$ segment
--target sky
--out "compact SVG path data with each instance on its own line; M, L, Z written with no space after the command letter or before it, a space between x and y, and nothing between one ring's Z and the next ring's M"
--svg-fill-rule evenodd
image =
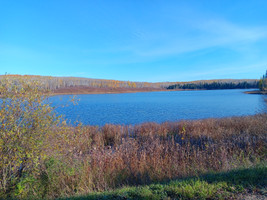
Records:
M122 80L158 82L163 81L184 81L231 78L236 79L259 79L267 69L267 0L261 0L109 0L0 0L0 74L21 74L57 76L68 76Z

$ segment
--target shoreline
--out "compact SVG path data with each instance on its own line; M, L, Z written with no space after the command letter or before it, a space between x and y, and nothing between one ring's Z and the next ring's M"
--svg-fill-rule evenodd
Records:
M167 89L160 89L142 88L100 88L82 87L71 87L67 88L63 88L49 92L49 95L53 96L62 95L74 95L93 94L111 94L130 93L149 92L153 92L168 91Z
M247 91L243 93L250 94L254 94L267 95L267 91L254 90L252 91Z
M66 87L68 88L63 88L55 90L52 90L44 93L49 96L68 95L78 95L97 94L113 94L132 93L153 92L157 92L176 91L202 91L207 89L173 89L145 88L101 88L81 87ZM252 91L246 91L243 93L247 94L250 94L267 95L267 91L254 90ZM1 94L0 93L0 98L2 98ZM223 89L217 89L220 90L225 90Z
M53 90L48 93L50 95L48 96L67 95L77 95L96 94L112 94L131 93L150 92L155 92L174 91L202 91L206 89L171 89L143 88L102 88L82 87L68 87L66 88L62 88L57 90ZM266 95L267 93L267 91L254 90L252 91L246 91L243 93L250 94L257 94ZM220 90L225 90L223 89L217 89Z

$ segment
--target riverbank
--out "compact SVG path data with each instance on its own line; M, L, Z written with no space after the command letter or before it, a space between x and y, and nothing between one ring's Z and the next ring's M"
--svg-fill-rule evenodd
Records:
M168 122L160 124L154 123L149 123L133 126L125 126L108 124L102 127L96 126L60 126L51 128L52 134L47 136L42 150L45 158L36 169L38 173L33 177L21 178L23 193L19 193L15 190L7 195L21 199L26 198L69 199L113 199L152 199L160 197L194 199L212 199L228 197L235 197L239 195L257 194L266 187L266 167L258 169L257 165L266 166L266 146L267 114L260 114L253 116L198 120L192 121ZM205 178L207 174L215 174L210 178ZM171 183L166 185L160 183Z
M267 95L267 91L254 90L252 91L247 91L244 93L249 94L256 94Z
M199 91L208 90L206 89L174 89L154 88L148 88L150 87L144 88L124 88L120 87L116 88L101 88L82 86L76 86L72 87L68 87L56 89L49 92L49 95L71 95L90 94L110 94L129 93L149 92L169 91ZM262 91L256 90L254 91L250 91L244 92L247 94L267 94L267 91ZM217 89L220 90L224 90L222 89Z
M109 94L124 93L128 93L147 92L166 91L168 91L167 89L157 88L124 88L120 87L116 88L100 88L81 86L76 86L74 87L67 87L54 90L53 89L50 93L50 95L70 95L89 94Z

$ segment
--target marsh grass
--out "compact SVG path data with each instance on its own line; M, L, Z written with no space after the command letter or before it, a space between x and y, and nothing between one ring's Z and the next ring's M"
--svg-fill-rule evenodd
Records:
M179 179L211 173L227 172L221 176L217 176L218 180L223 180L225 175L231 170L241 168L250 168L266 161L267 119L266 113L253 116L218 119L210 119L194 121L185 121L174 123L166 123L160 124L150 123L134 126L106 125L104 127L86 126L56 128L54 131L58 132L60 137L48 141L51 148L46 150L48 157L40 169L42 173L46 175L46 184L41 187L46 187L43 197L52 198L66 197L111 190L127 186L139 186ZM195 187L207 188L211 187L207 194L219 190L213 180L211 184L207 178L200 182L193 182L194 186L185 186L195 192ZM143 187L139 193L150 196L151 190ZM53 146L60 146L61 151L56 151L51 150ZM243 182L248 182L240 177L236 180ZM172 187L165 191L172 191Z

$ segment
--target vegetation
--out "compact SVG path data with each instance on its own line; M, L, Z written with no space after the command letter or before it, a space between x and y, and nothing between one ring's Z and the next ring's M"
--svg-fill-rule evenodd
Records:
M213 81L215 82L208 83L208 82L190 83L184 83L182 84L180 83L173 85L168 86L167 89L203 89L207 90L224 89L243 89L254 88L258 88L259 86L259 82L257 81L253 81L247 82L249 81L239 82L225 82Z
M102 127L94 126L68 126L63 120L56 117L52 108L46 101L42 87L31 79L17 79L15 83L8 77L0 82L1 103L0 122L0 199L49 199L73 197L83 195L87 198L115 198L120 199L127 198L131 199L164 198L193 198L197 199L214 198L222 198L244 192L260 190L265 186L266 166L267 128L267 114L260 114L253 116L178 122L158 124L154 123L149 123L133 126L107 125ZM213 173L221 173L215 176Z
M41 76L37 76L23 75L25 76L17 75L2 75L4 76L0 76L0 80L4 78L5 77L7 77L12 80L23 79L25 79L33 81L38 81L40 85L43 89L50 90L50 91L57 90L63 88L75 87L80 86L84 86L94 88L155 88L160 89L165 88L172 83L165 82L159 83L140 82L120 81L116 80L94 79L88 78L66 77L61 77Z
M228 172L207 174L203 176L183 179L172 181L165 183L146 185L148 186L126 187L117 190L104 192L92 193L87 195L68 198L62 198L62 200L67 199L77 200L90 199L95 199L99 200L110 199L118 200L125 199L141 200L150 199L156 200L165 199L198 199L196 200L205 199L235 199L241 196L245 196L250 195L247 191L253 192L259 195L264 195L264 188L267 183L267 170L266 166L259 166L248 169L233 170ZM243 195L239 194L243 192Z
M63 93L71 93L76 90L82 93L86 93L90 89L95 92L99 91L104 92L106 91L109 92L113 90L120 92L122 88L127 91L133 90L134 91L151 91L155 90L178 89L218 89L255 88L259 88L259 81L255 79L233 79L211 80L198 81L184 82L158 82L154 83L148 82L139 82L121 81L115 80L93 79L88 78L66 77L61 77L39 76L35 76L23 75L25 76L17 75L3 75L5 76L0 76L0 80L6 77L8 77L10 80L25 79L29 81L38 81L40 87L44 90L49 90L50 92Z
M46 99L39 87L37 82L32 82L22 79L18 79L15 81L7 79L2 79L0 85L0 93L2 97L0 107L0 189L0 195L12 193L19 195L23 195L27 187L36 187L30 183L34 183L34 179L39 173L39 168L41 161L45 156L43 149L45 146L44 142L47 140L47 134L53 134L51 127L56 126L58 122L49 104L47 104Z
M266 74L262 76L262 77L259 82L259 87L261 91L267 91L267 71L266 69Z

